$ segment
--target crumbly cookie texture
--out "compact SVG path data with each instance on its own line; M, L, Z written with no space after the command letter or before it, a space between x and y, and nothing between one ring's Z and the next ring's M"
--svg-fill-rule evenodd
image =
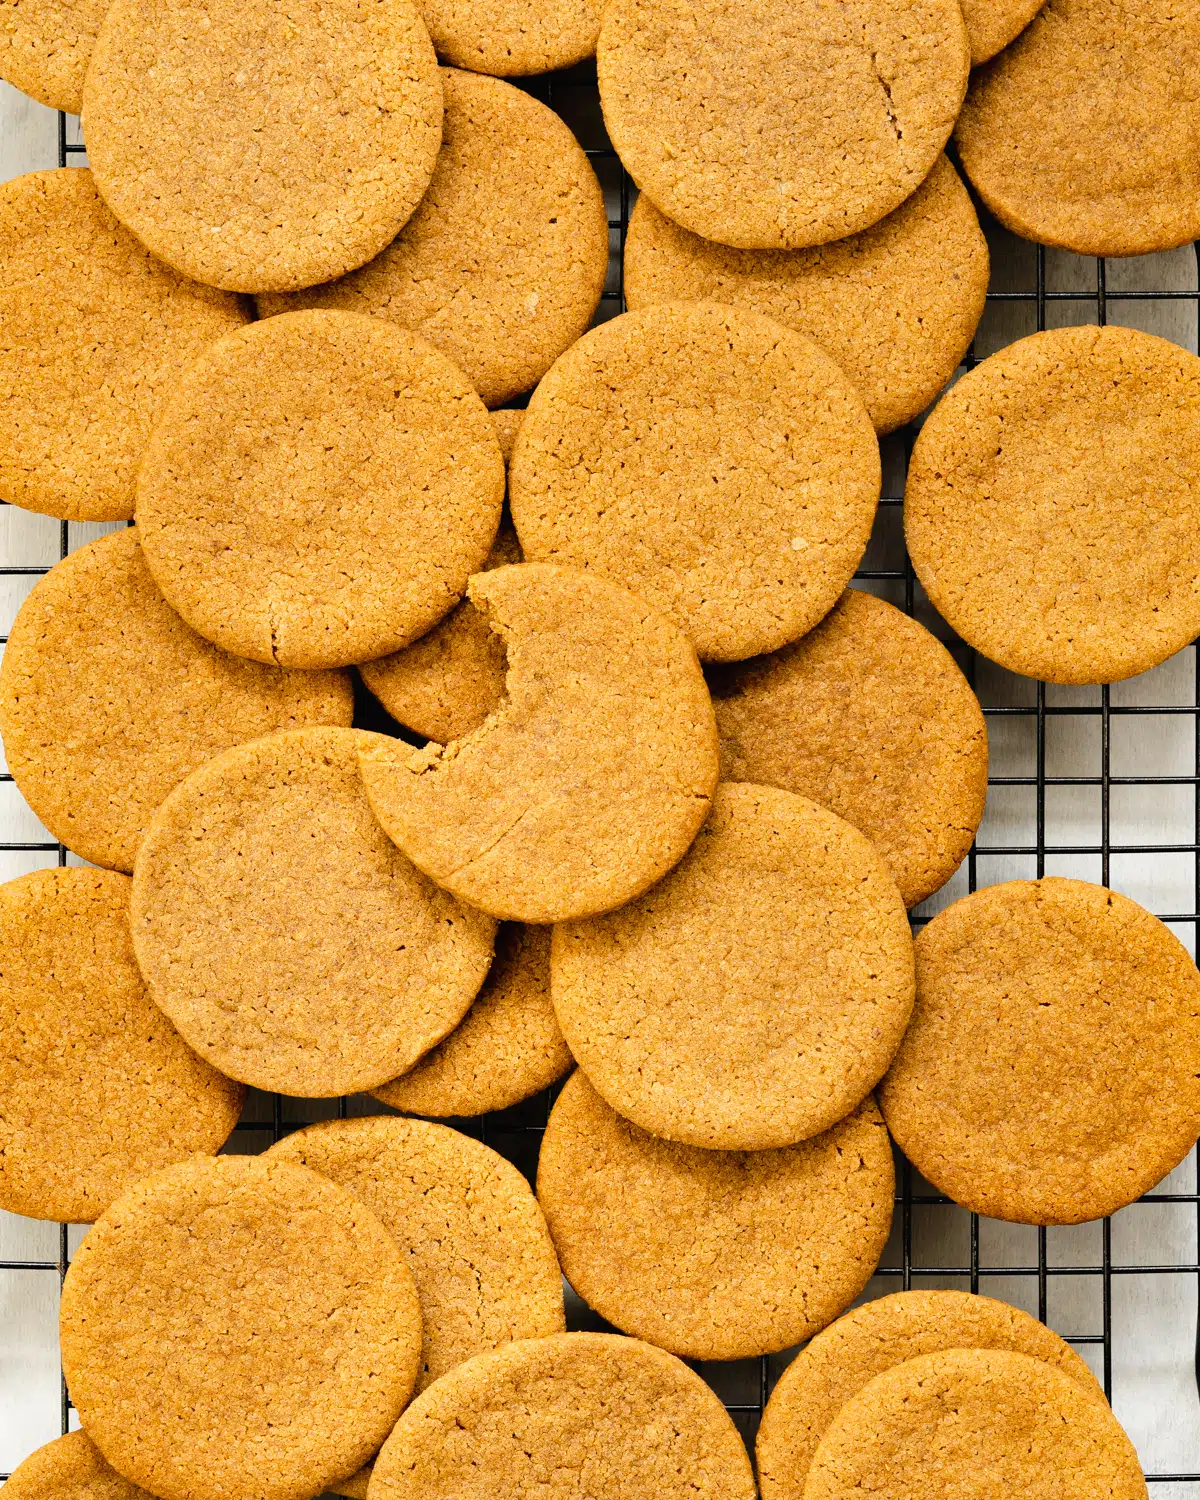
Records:
M12 1500L154 1500L148 1493L119 1475L107 1462L91 1440L82 1430L77 1430L46 1444L27 1457L9 1477L5 1484Z
M0 0L0 78L50 108L77 115L81 109L84 79L95 41L108 8L105 0L25 0Z
M1042 7L1044 0L960 0L971 52L971 64L974 69L992 58L1020 34Z
M422 0L421 11L439 55L458 67L501 77L542 73L569 67L594 55L602 8L600 0Z

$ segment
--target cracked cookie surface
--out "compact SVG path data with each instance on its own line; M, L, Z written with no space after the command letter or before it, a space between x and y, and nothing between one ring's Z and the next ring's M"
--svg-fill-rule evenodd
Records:
M46 1444L27 1457L4 1483L10 1488L10 1500L154 1500L147 1492L134 1485L113 1470L93 1443L82 1430L77 1430Z

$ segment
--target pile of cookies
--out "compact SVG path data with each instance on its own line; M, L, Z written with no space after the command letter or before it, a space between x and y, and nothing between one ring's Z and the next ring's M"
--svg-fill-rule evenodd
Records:
M944 0L755 3L594 0L155 0L0 0L0 75L83 119L90 169L36 173L0 187L0 499L66 520L136 521L72 552L30 591L0 667L0 725L9 769L34 812L80 861L0 886L0 1207L91 1227L65 1277L62 1364L82 1428L23 1464L11 1499L307 1500L326 1489L365 1500L523 1496L751 1500L756 1476L731 1417L685 1360L737 1360L803 1345L766 1406L756 1452L762 1500L1017 1493L1141 1500L1138 1460L1083 1361L1046 1328L1005 1305L955 1292L905 1293L856 1308L892 1227L895 1143L935 1187L976 1212L1032 1225L1081 1223L1131 1203L1184 1159L1200 1132L1200 974L1172 932L1126 896L1076 880L1009 881L951 903L912 936L909 914L958 870L985 812L989 746L980 704L946 647L892 604L848 588L869 541L882 485L879 439L925 412L905 489L905 536L924 593L962 640L1013 671L1061 683L1111 682L1157 665L1200 633L1200 359L1158 338L1107 326L1037 333L976 366L945 394L983 315L989 259L971 196L944 151L951 137L977 195L1005 225L1043 242L1109 256L1172 247L1198 233L1200 10L1143 11L1122 0ZM594 169L561 118L505 78L563 67L595 54L605 127L640 192L623 249L626 312L591 328L609 269L609 217ZM312 1100L366 1092L392 1111L301 1128L260 1156L226 1154L249 1087ZM558 1083L532 1188L510 1162L445 1121L508 1108ZM562 1278L618 1333L566 1333ZM1133 173L1103 146L1115 120L1140 132Z

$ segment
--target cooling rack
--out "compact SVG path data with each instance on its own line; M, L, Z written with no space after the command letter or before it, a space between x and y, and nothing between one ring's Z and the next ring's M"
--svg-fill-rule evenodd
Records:
M913 914L917 926L958 896L1003 879L1067 873L1115 886L1157 912L1195 954L1200 929L1200 669L1194 645L1142 678L1105 688L1063 689L1013 677L963 647L929 609L904 550L900 510L912 429L884 440L884 492L874 534L856 583L915 614L948 644L983 702L992 750L988 810L979 838L950 885ZM1200 1500L1200 1410L1196 1388L1197 1291L1200 1286L1200 1206L1194 1153L1164 1184L1113 1219L1069 1229L1034 1229L979 1219L936 1193L898 1154L895 1222L889 1244L865 1297L909 1287L954 1287L996 1295L1037 1315L1070 1340L1093 1368L1137 1444L1156 1500ZM964 368L1025 333L1066 324L1119 322L1162 334L1195 351L1200 330L1196 249L1120 263L1066 256L1015 240L981 215L992 248L993 272L984 319ZM610 217L611 263L598 320L622 311L621 249L635 190L605 138L592 66L520 83L560 113L588 152L606 193ZM252 1094L229 1149L254 1153L301 1124L323 1118L381 1112L370 1099L304 1101ZM757 1360L699 1366L751 1444L763 1405L792 1352ZM500 1151L531 1178L551 1098L544 1095L503 1113L454 1124ZM0 1260L0 1276L62 1278L81 1230L59 1225L55 1249ZM68 862L67 851L44 834L0 841L3 879L40 864ZM24 1408L28 1439L13 1447L9 1463L73 1422L69 1396L60 1376L52 1407ZM0 557L4 631L24 594L53 558L21 563ZM86 161L76 121L59 116L59 164ZM22 1327L0 1327L0 1377L32 1335ZM364 693L357 704L356 724L399 732ZM576 1298L568 1297L570 1327L605 1327ZM58 556L85 539L81 528L60 524Z

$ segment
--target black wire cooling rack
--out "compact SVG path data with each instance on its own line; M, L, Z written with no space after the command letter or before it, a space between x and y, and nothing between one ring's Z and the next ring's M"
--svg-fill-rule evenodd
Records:
M981 697L992 737L1023 770L990 777L988 799L1023 798L1033 841L993 842L987 824L943 902L1001 878L1068 872L1120 887L1121 860L1128 855L1172 863L1174 889L1190 889L1190 897L1157 912L1196 951L1200 933L1200 668L1194 645L1177 659L1170 683L1130 693L1119 686L1065 692L998 673L951 637L924 600L903 546L900 508L911 430L884 442L884 496L859 581L921 618L946 640ZM1188 1251L1149 1262L1114 1252L1114 1219L1079 1232L1033 1228L996 1237L996 1226L949 1203L897 1155L896 1212L892 1235L868 1295L917 1286L951 1286L998 1295L1046 1320L1081 1351L1112 1396L1115 1371L1141 1336L1113 1313L1126 1279L1135 1277L1152 1305L1168 1278L1183 1278L1200 1289L1200 1206L1194 1155L1170 1180L1187 1179L1192 1191L1153 1191L1124 1215L1166 1211L1189 1216ZM1175 337L1194 346L1200 331L1200 293L1193 273L1184 288L1126 289L1103 260L1072 259L1071 288L1055 284L1055 264L1042 248L1009 240L1004 265L1009 287L992 286L978 343L988 352L1020 335L1066 323L1138 322L1138 305L1181 303ZM623 310L621 251L635 191L605 136L592 66L519 82L562 115L587 151L604 187L610 214L611 264L598 319ZM373 1100L304 1101L252 1094L229 1149L252 1153L315 1119L381 1112ZM720 1395L749 1444L774 1381L792 1353L699 1368ZM552 1093L501 1113L455 1124L507 1156L532 1180ZM1187 767L1168 774L1113 772L1129 717L1152 739L1166 721L1186 720ZM1176 828L1186 821L1191 838L1160 842L1112 839L1115 805L1139 791L1173 799ZM1147 1473L1158 1500L1200 1500L1200 1430L1199 1424L1188 1449L1190 1469ZM0 1260L0 1270L65 1275L69 1259L68 1226L59 1226L57 1260ZM1061 767L1058 732L1070 718L1087 747L1087 771ZM1073 824L1087 836L1061 839L1052 804L1065 792L1084 798ZM59 116L59 163L63 166L85 160L76 122ZM0 842L0 850L53 855L64 865L68 851L54 842ZM569 1297L570 1327L605 1327L581 1303ZM382 729L379 708L363 693L355 723ZM72 1414L66 1384L61 1386L57 1416L65 1433ZM43 574L47 568L0 566L0 578ZM62 523L59 552L66 556L71 539ZM1007 329L985 336L998 314ZM1195 1309L1186 1296L1179 1301L1194 1321ZM1059 1297L1066 1286L1087 1296ZM979 362L974 346L963 364Z

